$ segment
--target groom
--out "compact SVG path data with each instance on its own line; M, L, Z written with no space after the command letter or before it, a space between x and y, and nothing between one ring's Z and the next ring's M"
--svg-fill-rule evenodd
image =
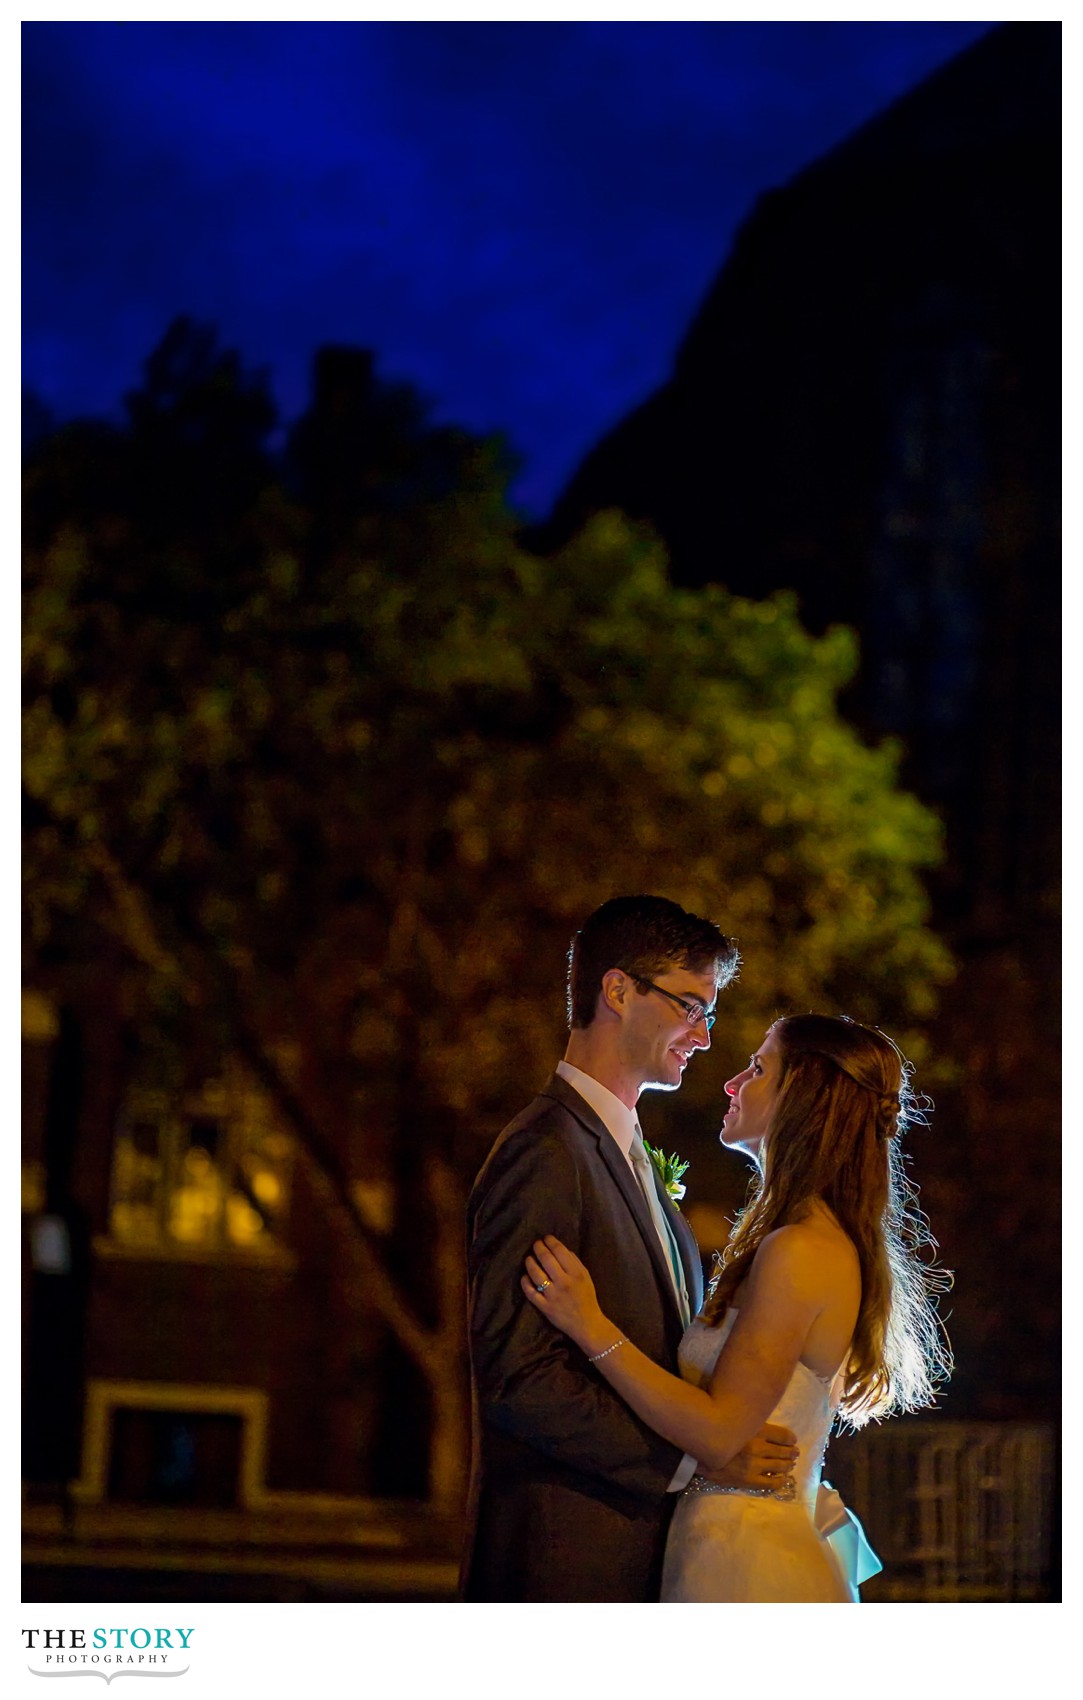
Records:
M643 1089L676 1090L695 1050L709 1048L716 994L737 972L737 948L717 927L661 897L614 898L590 916L572 943L569 978L570 1035L566 1055L541 1093L500 1135L475 1183L468 1206L470 1343L474 1404L474 1442L462 1595L467 1601L657 1601L666 1535L677 1494L692 1476L696 1462L642 1424L568 1338L551 1327L523 1298L519 1284L526 1255L536 1238L552 1232L581 1257L593 1276L601 1307L628 1339L673 1373L683 1329L701 1305L702 1275L695 1237L659 1182L644 1148L634 1106ZM716 1479L737 1487L760 1486L792 1456L789 1432L769 1425Z

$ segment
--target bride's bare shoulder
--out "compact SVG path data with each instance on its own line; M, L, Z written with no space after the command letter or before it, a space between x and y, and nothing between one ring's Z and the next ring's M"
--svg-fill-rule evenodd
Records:
M752 1273L766 1273L769 1269L774 1276L786 1271L793 1278L808 1276L819 1286L826 1276L831 1282L853 1276L860 1278L860 1268L857 1250L830 1210L816 1201L800 1219L780 1226L765 1236L754 1260Z

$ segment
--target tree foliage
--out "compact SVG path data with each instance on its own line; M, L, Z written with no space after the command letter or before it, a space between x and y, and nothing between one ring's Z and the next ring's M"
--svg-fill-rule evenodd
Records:
M274 413L262 387L200 330L181 321L151 359L125 429L77 426L50 437L27 473L25 786L30 799L27 892L31 957L37 962L120 942L145 1029L164 1034L175 1011L263 1064L301 1130L319 1134L348 1175L433 1160L467 1178L500 1126L547 1074L563 1035L562 964L572 930L604 898L623 891L658 891L713 917L738 938L745 965L715 1030L737 1059L782 1008L842 1009L897 1030L927 1018L949 962L929 928L921 871L939 856L938 822L896 783L898 751L863 744L835 708L857 656L848 630L810 638L786 593L755 603L717 589L674 590L659 543L616 514L603 514L551 559L523 548L498 446L429 426L415 397L377 381L368 357L344 350L321 355L312 407L277 458L267 447Z

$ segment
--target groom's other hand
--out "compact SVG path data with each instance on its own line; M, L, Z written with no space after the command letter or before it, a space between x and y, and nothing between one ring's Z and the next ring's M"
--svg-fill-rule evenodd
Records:
M698 1465L700 1474L724 1486L739 1488L781 1488L792 1484L789 1480L798 1452L795 1434L783 1426L768 1422L725 1467L717 1470L708 1470Z

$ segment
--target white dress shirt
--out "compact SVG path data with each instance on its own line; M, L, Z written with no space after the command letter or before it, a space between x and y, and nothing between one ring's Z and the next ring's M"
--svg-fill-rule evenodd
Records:
M638 1115L598 1080L562 1059L557 1064L556 1071L592 1108L606 1127L625 1159L638 1189L639 1181L631 1155L631 1149L638 1125ZM683 1490L695 1472L697 1460L686 1452L666 1491L677 1492Z

